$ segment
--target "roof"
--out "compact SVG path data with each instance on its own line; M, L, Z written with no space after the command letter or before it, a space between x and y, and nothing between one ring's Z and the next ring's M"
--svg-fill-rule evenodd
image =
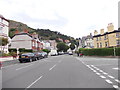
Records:
M32 39L32 36L30 34L26 33L18 33L20 34L15 34L12 38L15 36L20 35L27 35L31 37Z
M100 34L93 36L93 38L96 37L103 36L109 34L120 32L120 30L115 30L111 32L106 32L103 34L102 35Z

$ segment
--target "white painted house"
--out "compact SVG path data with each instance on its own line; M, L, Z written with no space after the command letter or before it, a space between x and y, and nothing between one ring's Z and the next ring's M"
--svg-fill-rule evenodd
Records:
M9 21L1 15L0 16L0 37L7 38L9 40L10 40L9 35L8 37L9 31ZM4 53L8 53L8 44L5 46L0 46L0 50L1 52L4 47Z
M19 48L32 49L34 51L38 51L42 49L43 49L43 45L38 38L34 37L31 35L27 33L22 33L18 34L14 35L14 36L11 41L11 45L10 48Z

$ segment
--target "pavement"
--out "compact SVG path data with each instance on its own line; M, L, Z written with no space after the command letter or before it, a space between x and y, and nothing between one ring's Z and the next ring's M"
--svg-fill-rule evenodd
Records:
M120 90L119 88L120 84L120 79L118 74L120 69L119 70L118 63L119 59L117 58L107 58L89 57L79 57L67 55L62 55L58 56L54 56L39 60L34 62L24 63L20 63L16 60L14 63L14 64L9 65L5 64L4 65L2 68L2 86L3 90L6 88L24 88L29 90L31 88L92 88L95 90L101 88L101 90L108 90L106 89L113 90Z

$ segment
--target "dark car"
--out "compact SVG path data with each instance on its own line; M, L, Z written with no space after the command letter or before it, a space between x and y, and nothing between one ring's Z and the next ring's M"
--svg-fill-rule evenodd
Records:
M42 54L39 52L34 52L36 59L38 60L42 59Z
M40 52L43 58L47 58L48 56L49 55L45 52Z
M19 54L19 59L20 63L25 62L29 62L36 61L36 57L34 53L24 53L20 55Z

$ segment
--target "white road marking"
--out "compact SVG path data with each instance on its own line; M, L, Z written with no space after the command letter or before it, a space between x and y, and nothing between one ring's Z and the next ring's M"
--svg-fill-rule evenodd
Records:
M113 79L116 77L114 77L109 75L107 76Z
M56 65L56 63L54 66L49 69L49 71L53 69Z
M110 84L112 84L112 82L108 79L105 80L105 81Z
M100 70L98 67L96 70Z
M96 69L95 71L94 69L93 72L97 73Z
M98 71L102 72L104 71L100 70Z
M94 65L97 66L104 66L113 65L111 64L102 64L98 65Z
M119 83L120 83L120 80L116 79L114 80Z
M119 87L117 85L113 85L114 88L118 89Z
M119 68L111 68L115 70L120 70Z
M28 67L34 65L32 64L19 68L15 69L18 70Z
M100 73L95 73L98 75L100 75Z
M102 78L107 78L104 76L99 76Z
M33 85L39 80L43 77L41 75L40 77L27 87L28 88L29 88Z
M103 74L108 75L108 73L104 72L103 73Z

